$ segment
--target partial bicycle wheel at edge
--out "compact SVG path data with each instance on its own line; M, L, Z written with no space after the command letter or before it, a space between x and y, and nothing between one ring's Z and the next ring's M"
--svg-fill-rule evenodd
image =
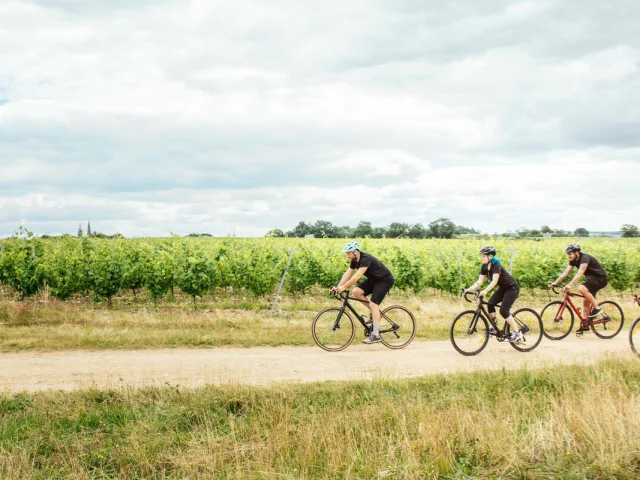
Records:
M632 350L636 355L640 356L640 317L634 321L629 331L629 342Z
M564 302L560 301L552 301L543 308L540 314L543 325L543 333L545 337L551 340L561 340L568 336L571 332L574 322L574 314L570 307L566 306L560 316L560 310Z
M481 352L487 345L489 338L488 325L487 321L482 314L474 310L468 310L459 314L453 321L450 328L450 340L455 349L460 353L466 356L472 356Z
M400 349L405 347L414 339L416 331L416 322L414 317L410 310L405 307L398 305L394 305L387 308L381 312L381 321L379 327L381 342L389 348L396 349Z
M602 319L605 314L608 319L605 323L590 324L591 329L595 335L606 340L614 337L621 331L624 321L624 315L620 306L615 302L606 300L599 303L599 306L603 313L592 320L597 321Z
M355 330L353 320L347 311L342 312L338 322L338 317L341 311L340 307L329 307L320 311L314 318L312 322L312 335L314 340L318 346L327 351L339 351L344 349L351 344L355 336Z
M521 352L527 352L531 351L537 347L541 341L543 336L543 324L539 314L534 310L530 308L522 308L517 310L512 314L521 332L523 332L523 338L517 342L509 342L513 348ZM506 331L510 331L508 323Z

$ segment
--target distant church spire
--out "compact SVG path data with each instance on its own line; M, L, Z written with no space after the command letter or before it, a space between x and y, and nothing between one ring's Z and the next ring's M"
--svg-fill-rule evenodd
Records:
M87 229L87 235L88 237L92 236L92 234L90 226L90 222L88 220Z

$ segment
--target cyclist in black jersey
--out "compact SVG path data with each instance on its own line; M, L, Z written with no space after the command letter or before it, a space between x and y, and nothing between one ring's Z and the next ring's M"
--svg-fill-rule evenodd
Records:
M464 291L467 292L475 292L485 281L487 277L491 278L490 284L478 294L483 297L497 285L500 287L496 290L488 301L490 304L487 308L492 318L496 319L496 310L494 304L502 302L500 308L500 314L509 324L512 332L509 338L509 342L515 342L520 340L522 336L518 326L510 312L510 310L519 294L519 286L512 276L506 270L502 265L500 259L496 257L497 250L491 246L485 246L480 251L482 258L482 264L478 281L473 285Z
M342 250L350 261L350 266L343 275L337 287L331 288L332 292L340 293L358 282L364 275L367 279L359 283L357 287L353 289L352 294L355 298L364 302L367 296L371 295L371 299L365 304L370 309L373 329L371 335L362 342L368 344L380 342L379 327L381 316L379 306L382 301L393 285L395 280L389 269L379 260L366 252L362 252L358 242L349 242Z
M590 318L594 318L602 312L595 298L598 291L607 286L608 282L608 278L607 274L598 261L591 255L581 252L581 248L579 244L570 244L565 249L565 253L569 260L569 264L557 280L549 284L550 288L557 286L560 283L570 274L574 267L578 267L578 272L570 283L563 288L568 291L572 289L579 280L584 276L586 277L585 283L579 286L579 292L584 296L583 306L583 310ZM577 331L584 332L589 330L589 326L585 327L581 324Z

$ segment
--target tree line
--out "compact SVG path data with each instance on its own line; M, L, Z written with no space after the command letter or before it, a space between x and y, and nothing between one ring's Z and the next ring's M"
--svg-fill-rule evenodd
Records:
M362 221L355 227L333 225L330 221L321 220L311 223L300 221L296 227L289 231L285 232L279 229L273 229L264 236L273 237L304 238L311 235L317 238L407 238L415 239L434 238L448 239L457 235L468 234L480 234L480 232L472 228L457 225L448 218L440 218L425 226L420 223L411 224L407 223L395 222L385 227L374 227L371 222Z
M316 238L405 238L416 239L435 238L448 239L463 235L478 235L482 233L475 229L457 225L448 218L440 218L425 226L419 222L414 224L395 222L386 227L374 227L369 221L362 221L355 227L333 225L330 221L321 220L311 223L300 221L296 227L286 232L279 229L272 229L264 236L272 237L302 238L312 236ZM573 230L554 229L544 224L538 229L519 228L514 232L510 231L500 234L493 234L496 236L526 238L547 237L589 237L590 233L586 228L580 227ZM622 237L627 238L633 238L640 237L638 226L625 224L621 227Z

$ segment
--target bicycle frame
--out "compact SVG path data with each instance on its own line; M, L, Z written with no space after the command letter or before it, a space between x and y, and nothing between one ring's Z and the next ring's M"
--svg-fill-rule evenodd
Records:
M496 321L484 307L486 305L492 305L496 307L501 304L493 304L484 300L476 294L475 295L478 305L474 319L471 323L468 330L468 335L474 332L476 328L479 316L484 315L485 319L492 325L496 332L497 333L489 333L496 336L497 340L502 341L508 338L506 332L507 322L505 321L501 330ZM465 299L470 302L466 296L471 292L467 292L465 295Z
M571 297L575 297L584 298L583 295L566 291L564 294L563 304L559 309L554 320L559 322L559 318L561 318L564 311L568 306L573 310L580 320L583 327L588 327L589 325L593 325L607 323L611 320L607 317L603 318L594 320L590 320L588 316L589 312L585 312L586 318L584 318L579 308L572 302ZM554 293L558 293L554 287Z
M368 335L372 331L372 327L368 326L363 316L358 313L348 300L354 300L363 304L371 303L367 300L361 300L355 297L349 296L349 291L345 291L339 294L334 294L335 297L342 300L342 305L339 313L336 318L333 328L334 331L339 328L341 318L346 309L349 309L365 329ZM391 324L391 328L378 330L380 334L387 333L394 333L398 339L400 337L396 332L400 327L388 317L384 316L385 319ZM381 320L383 315L381 310Z

